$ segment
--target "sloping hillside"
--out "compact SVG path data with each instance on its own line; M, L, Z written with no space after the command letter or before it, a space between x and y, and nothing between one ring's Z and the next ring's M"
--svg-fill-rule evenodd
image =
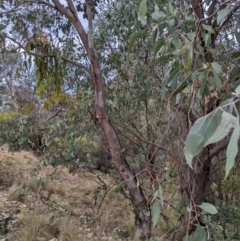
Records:
M83 241L102 240L130 240L134 222L129 203L124 199L122 195L113 193L107 194L100 180L103 180L105 184L111 185L111 179L105 174L99 173L94 175L90 173L79 172L74 175L68 173L68 170L63 168L54 169L50 167L44 168L42 171L42 166L38 164L38 160L32 153L24 151L13 153L8 152L7 146L2 146L0 150L0 241L21 241L47 241L51 240L72 241L79 240Z

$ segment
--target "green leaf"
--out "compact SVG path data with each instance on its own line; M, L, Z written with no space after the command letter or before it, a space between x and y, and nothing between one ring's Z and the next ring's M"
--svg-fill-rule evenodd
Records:
M207 240L207 236L206 232L202 226L198 224L195 226L197 227L194 233L194 241L205 241Z
M170 19L167 23L170 25L168 26L174 26L175 22L175 20L174 19Z
M240 93L240 85L236 88L235 93L239 95Z
M230 11L230 8L226 7L228 8L225 8L218 12L217 20L217 24L219 24L227 15Z
M202 24L203 28L209 32L210 33L214 34L215 33L212 27L209 25Z
M132 51L131 50L137 38L139 38L141 36L142 32L133 32L135 33L131 34L128 47L128 51Z
M159 184L159 191L158 189L159 193L159 198L161 202L161 206L163 207L163 190L161 184Z
M240 43L240 31L239 33L236 29L235 34L236 39L238 42L239 45Z
M147 7L147 4L146 0L142 0L139 7L138 14L138 18L142 23L144 26L146 23Z
M162 241L162 239L157 237L152 237L148 240L151 241Z
M175 76L179 73L180 67L181 66L177 66L176 68L171 70L170 73L169 77L168 78L168 73L166 73L165 77L164 75L163 85L167 85L174 77Z
M192 237L188 236L186 237L185 238L184 236L183 241L194 241L194 239Z
M186 47L185 46L181 49L179 49L172 52L173 55L181 55L185 53L186 51Z
M239 51L237 52L236 52L232 54L232 58L236 58L240 57L240 51ZM239 45L240 43L240 35L239 37Z
M169 5L169 10L172 15L173 15L174 11L174 8L170 0Z
M156 54L165 43L165 40L163 39L161 39L156 45L154 49L154 53Z
M226 179L230 171L234 165L235 163L235 158L238 152L238 147L239 131L240 131L239 124L239 115L237 118L237 123L232 134L230 141L228 145L226 154L227 158L226 163L226 170L225 179Z
M206 146L213 143L217 142L221 140L228 134L231 129L237 125L237 118L234 116L224 111L222 114L222 119L220 124L217 128L214 133L206 143L205 146Z
M157 223L158 219L160 215L161 210L160 208L160 204L158 200L156 198L155 200L152 207L152 220L153 226L154 228Z
M162 18L166 17L166 15L163 11L159 11L159 8L155 2L155 10L152 14L152 20L153 18L156 22L157 21Z
M233 98L228 98L230 99L227 99L224 101L220 103L220 105L221 109L225 111L226 112L230 113L231 115L233 108Z
M191 128L187 138L184 150L184 152L186 160L190 167L192 167L192 160L196 155L200 153L207 142L214 133L221 122L221 113L219 109L216 110L203 117L198 119Z
M7 26L7 25L0 24L0 31L4 30Z
M188 211L186 207L184 207L182 208L180 213L185 216L186 214L187 216Z
M216 74L218 74L222 73L222 66L220 65L216 62L212 62L211 64L213 69Z
M209 203L204 202L200 205L199 206L200 208L205 211L213 215L218 213L218 212L215 206Z
M230 74L230 81L236 80L236 78L240 76L240 70L239 66L235 66L232 70Z

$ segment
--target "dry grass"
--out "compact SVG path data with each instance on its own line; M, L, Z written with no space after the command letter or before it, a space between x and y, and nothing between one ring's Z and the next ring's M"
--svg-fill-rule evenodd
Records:
M10 201L23 201L24 191L25 193L25 191L22 185L18 185L14 183L9 190L7 200Z
M75 222L71 219L65 217L58 220L58 227L60 231L60 234L58 238L59 241L78 241L79 239L78 234L79 236L79 230Z
M99 204L95 204L94 193L100 185L93 179L97 177L89 173L76 173L75 175L69 174L67 169L59 169L55 175L50 175L55 169L48 167L38 173L36 173L34 177L30 176L30 172L36 165L38 161L30 152L19 152L12 154L5 151L0 154L0 165L8 166L9 173L13 180L9 181L8 201L23 201L26 207L17 218L22 221L18 231L19 235L10 241L35 241L39 237L46 238L47 241L53 239L56 235L58 241L68 241L119 240L132 240L134 232L134 217L130 203L121 195L116 193L108 194L104 200L99 211ZM172 227L167 227L165 221L160 219L159 225L154 230L154 234L159 237L163 235L162 226L165 226L164 233L167 233ZM40 199L41 195L48 198L49 203L57 203L64 209L59 209L41 201ZM40 178L45 178L43 184L38 186L32 180ZM111 181L108 176L98 173L107 184ZM0 211L4 213L4 205L0 205ZM76 216L69 215L66 210L73 212ZM32 192L31 197L26 193ZM127 239L126 234L130 235ZM172 215L173 219L176 216Z
M50 217L35 213L30 216L29 215L25 215L21 217L22 225L23 226L18 236L18 241L24 241L47 240L51 240L55 238L59 241L79 241L79 229L76 222L71 218L63 217L58 218L52 221ZM15 241L16 235L11 241Z
M48 219L42 215L36 215L36 214L32 216L25 216L22 221L23 223L23 228L19 235L18 241L34 241L39 239L37 238L45 238L46 240L50 240L54 238L54 231L50 225Z
M0 156L0 187L1 189L5 189L10 187L14 184L19 185L24 183L26 179L29 179L29 173L37 161L37 160L31 153L24 151L19 152L15 153L9 153L7 147L5 145L1 147Z

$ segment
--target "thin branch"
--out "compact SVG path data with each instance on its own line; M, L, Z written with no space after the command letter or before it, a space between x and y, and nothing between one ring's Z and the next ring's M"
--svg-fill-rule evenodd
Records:
M214 43L217 37L221 30L226 24L230 19L235 12L240 8L240 3L239 3L234 6L236 7L233 7L233 8L228 14L225 18L225 19L221 24L220 23L218 27L217 24L217 20L216 18L213 24L213 29L215 30L215 34L213 38L213 43ZM219 7L218 11L219 10L223 9L224 5L221 8Z
M56 6L54 6L54 5L44 1L38 0L36 0L36 3L48 6L49 7L56 10ZM31 3L32 3L32 1L28 1Z
M220 31L225 25L229 20L234 13L240 8L240 3L234 7L228 14L224 21L222 23L218 28L218 32L220 32Z
M211 5L209 7L208 12L208 16L212 15L214 11L214 8L216 4L216 0L212 0ZM209 18L208 21L208 25L211 25L212 18Z
M63 110L61 109L59 110L53 115L46 120L49 121L55 117L60 115L57 115Z
M151 145L157 148L157 149L162 151L167 155L171 157L171 159L176 160L176 158L173 153L172 153L167 149L164 147L153 142L147 140L143 137L138 134L131 129L124 123L124 119L123 118L115 106L114 110L115 109L119 116L122 124L125 129L126 130L135 137L140 140L147 144Z
M198 21L203 22L204 22L204 21L209 19L213 17L215 15L221 10L223 6L232 1L233 0L228 0L219 5L219 8L213 13L209 16L205 18L203 18Z
M88 28L89 28L88 32L89 30L88 35L88 42L89 48L93 49L93 30L92 15L90 0L86 0L86 7L88 19Z
M74 65L77 67L79 67L83 69L90 74L91 74L91 73L90 69L86 66L73 60L66 58L68 57L61 56L61 59L65 60L65 61Z
M52 0L52 1L54 4L57 10L63 14L64 14L64 16L68 17L66 18L73 17L70 13L70 11L63 6L58 0Z
M60 12L61 12L71 21L79 35L87 52L88 52L88 37L85 31L81 22L78 17L78 14L74 5L72 1L73 0L67 0L67 3L70 10L66 10L66 8L65 8L60 4L58 0L53 0L54 4L56 5Z
M86 66L82 64L68 58L64 56L61 56L61 59L71 64L72 64L77 67L81 68L90 74L91 74L91 73L90 69ZM46 57L55 57L58 55L54 54L44 54L36 53L31 51L29 52L28 53L33 56ZM19 42L13 38L8 36L5 37L7 38L18 45L21 49L25 50L25 47Z

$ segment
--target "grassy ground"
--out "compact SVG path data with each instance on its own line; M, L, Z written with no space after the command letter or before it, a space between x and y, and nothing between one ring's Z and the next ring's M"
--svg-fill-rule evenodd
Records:
M124 199L122 195L118 194L111 194L104 196L106 191L102 188L103 184L98 179L104 180L107 185L111 182L109 176L98 173L99 179L91 173L76 173L75 175L69 174L67 169L61 168L54 171L50 166L37 173L32 172L38 162L37 158L29 152L23 151L15 153L8 153L7 148L3 146L0 151L0 215L2 215L0 226L0 240L7 237L10 241L51 240L71 241L78 240L131 240L125 237L131 232L133 226L133 216L131 219L131 208L128 201Z
M45 168L37 172L32 172L38 165L38 160L34 155L29 152L24 151L13 153L9 153L6 146L3 146L0 151L0 236L0 240L7 238L10 241L73 241L112 240L116 241L133 240L134 226L134 218L129 201L120 194L116 193L106 193L106 186L109 188L114 185L110 176L99 172L94 174L82 172L75 173L75 175L69 174L67 169L59 168L56 170L50 167ZM173 227L169 218L166 221L163 216L156 228L153 230L153 234L168 240L168 235ZM164 211L171 217L167 208ZM172 220L176 220L175 216Z

